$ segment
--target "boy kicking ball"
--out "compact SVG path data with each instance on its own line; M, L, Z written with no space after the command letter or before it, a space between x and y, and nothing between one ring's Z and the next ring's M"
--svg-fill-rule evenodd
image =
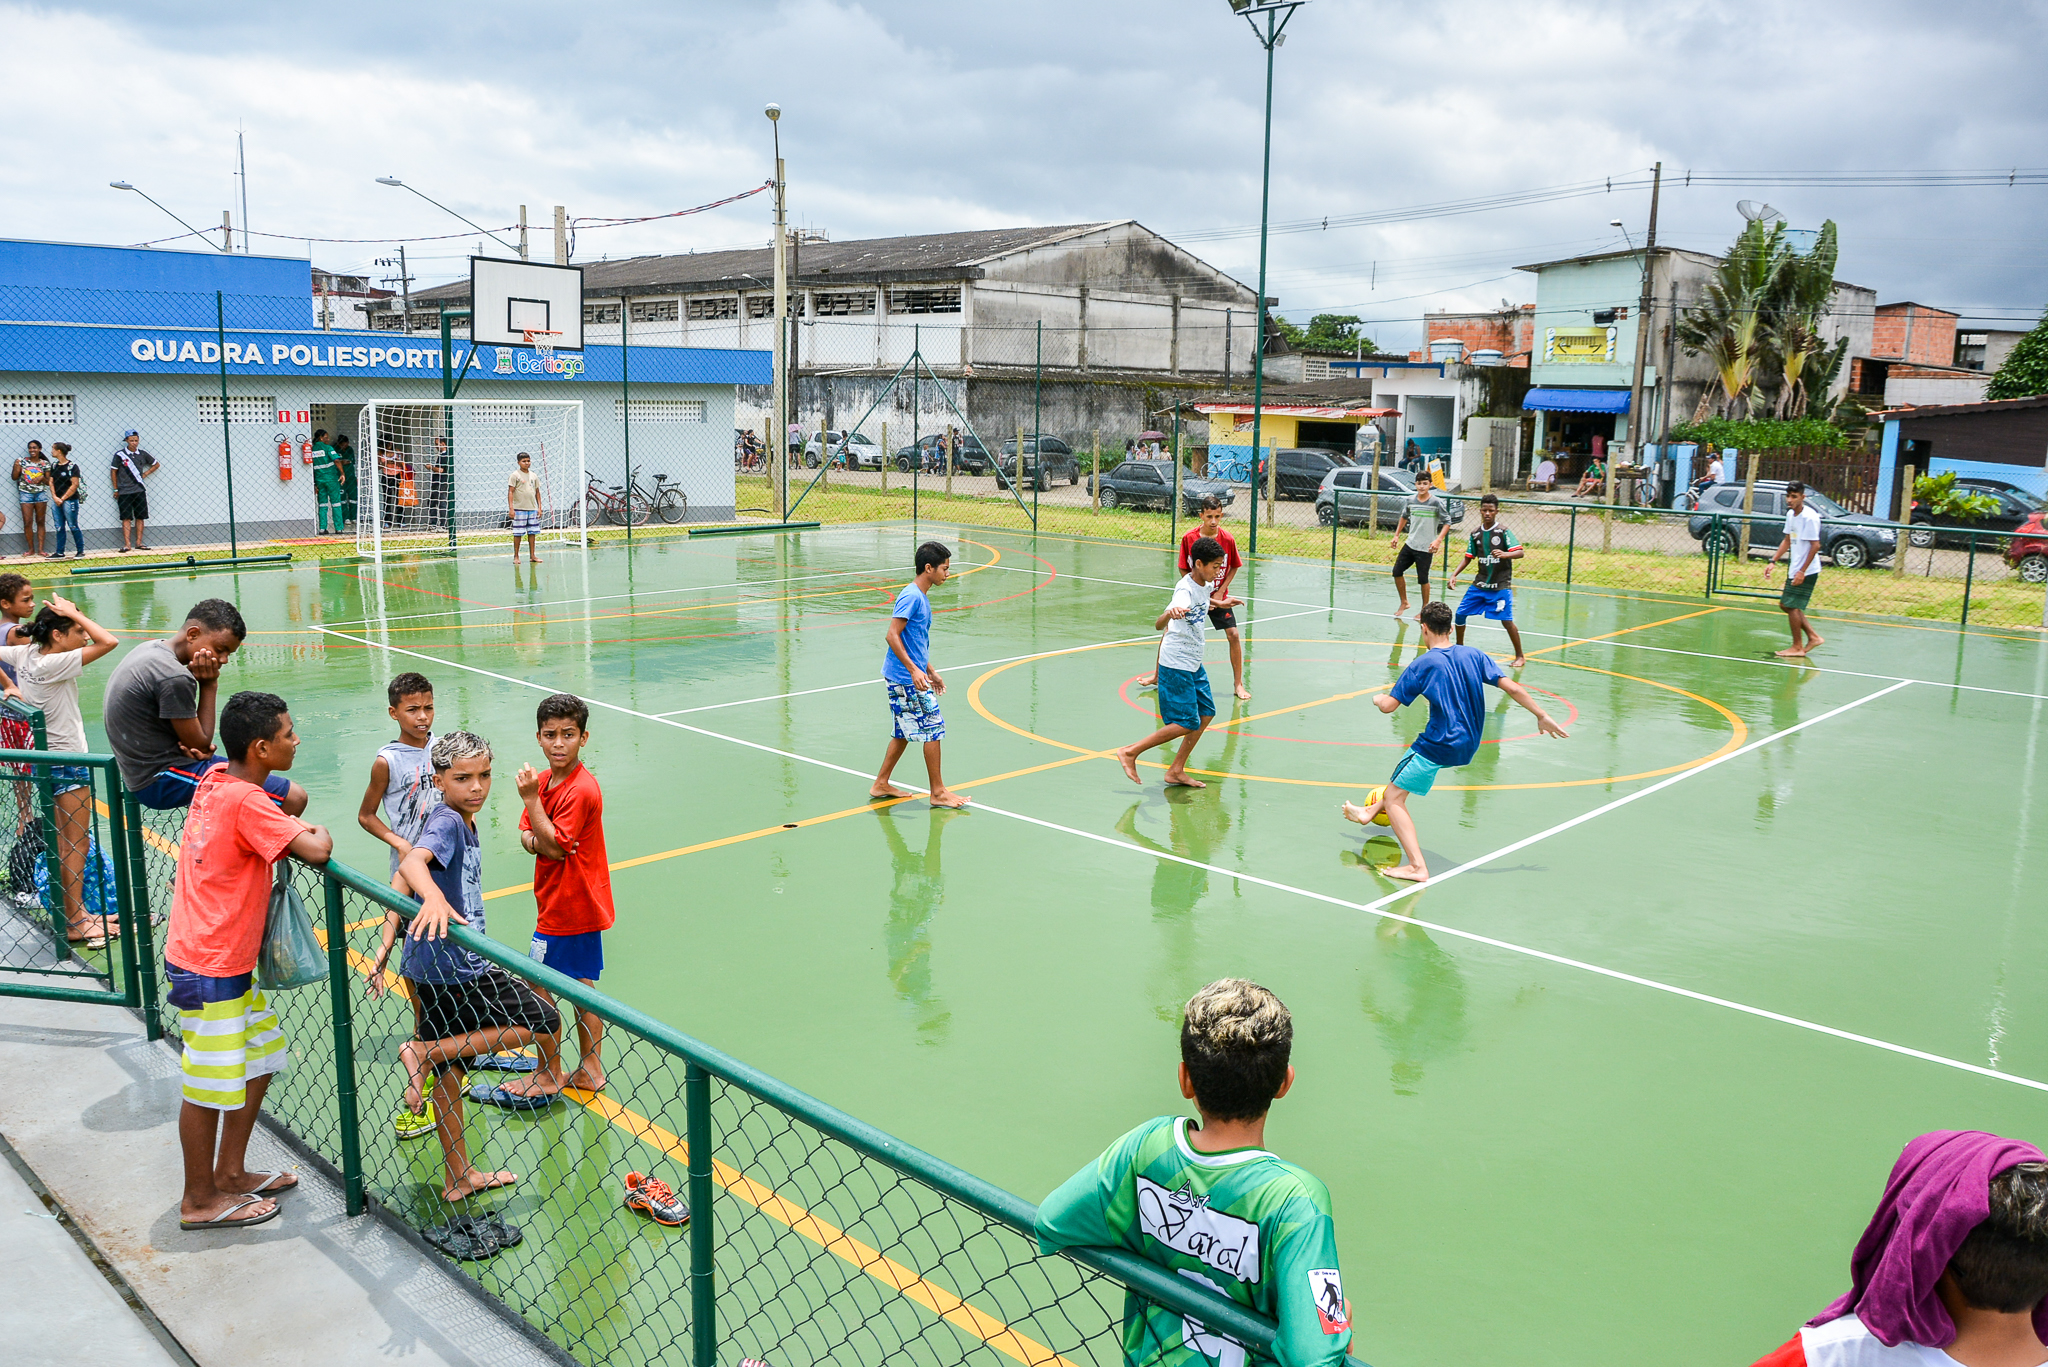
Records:
M1429 876L1414 823L1406 807L1410 796L1427 796L1439 771L1470 764L1482 739L1486 711L1483 686L1491 683L1535 716L1541 733L1563 739L1568 733L1548 716L1521 684L1505 675L1489 655L1474 647L1451 643L1452 613L1446 601L1427 603L1417 616L1427 650L1405 669L1389 693L1376 696L1373 703L1387 715L1423 696L1430 702L1429 719L1420 735L1400 757L1381 795L1362 806L1348 801L1341 806L1345 818L1365 826L1384 811L1405 855L1405 864L1378 870L1391 878L1424 883Z
M1480 567L1455 612L1456 644L1464 645L1467 618L1476 614L1503 623L1514 651L1511 668L1520 669L1526 664L1525 651L1513 617L1512 580L1513 562L1526 553L1512 532L1498 524L1498 499L1489 492L1480 498L1480 528L1469 535L1466 557L1446 581L1446 600L1456 587L1456 576L1477 559Z
M1206 787L1202 781L1188 778L1184 769L1192 750L1214 715L1213 699L1203 662L1204 631L1211 602L1211 588L1223 571L1226 553L1215 539L1199 537L1189 550L1190 571L1176 585L1167 609L1156 619L1154 629L1166 632L1159 651L1157 672L1158 706L1163 726L1141 742L1118 749L1115 754L1127 776L1135 783L1141 782L1137 769L1138 755L1179 738L1181 744L1165 775L1166 786Z

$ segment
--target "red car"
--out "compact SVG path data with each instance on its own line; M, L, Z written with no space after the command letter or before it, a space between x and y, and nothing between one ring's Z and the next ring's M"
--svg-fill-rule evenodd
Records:
M2018 527L2004 549L2004 556L2023 581L2037 584L2048 583L2048 525L2043 525L2048 513L2035 512Z

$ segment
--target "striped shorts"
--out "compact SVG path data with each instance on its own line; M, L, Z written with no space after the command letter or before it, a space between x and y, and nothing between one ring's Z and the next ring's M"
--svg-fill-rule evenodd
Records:
M539 528L540 516L538 510L526 509L515 509L512 513L512 532L514 536L526 534L535 534Z
M254 987L252 974L210 978L167 963L170 982L169 1004L178 1008L182 1045L183 1100L198 1106L223 1111L239 1110L246 1104L248 1082L287 1069L290 1058L283 1032L263 993Z

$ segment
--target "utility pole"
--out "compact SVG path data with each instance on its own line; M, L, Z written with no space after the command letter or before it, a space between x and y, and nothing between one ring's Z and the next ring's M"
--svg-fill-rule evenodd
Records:
M398 257L402 303L405 315L405 325L402 331L410 336L410 304L409 291L410 277L406 257L406 250L404 244L400 244Z
M224 249L230 254L233 250L233 231L231 211L223 210L222 226Z
M785 363L787 340L787 291L785 168L779 150L779 105L769 104L765 111L773 129L775 146L773 259L773 301L774 325L772 401L776 420L775 442L771 448L771 475L776 484L778 519L788 520L788 390Z
M1627 449L1633 463L1639 464L1648 425L1643 410L1644 376L1648 353L1653 305L1653 265L1661 184L1661 160L1654 167L1652 199L1649 212L1636 323L1637 332L1628 417L1629 439ZM1611 504L1614 500L1616 463L1611 457L1608 463L1606 501ZM1668 405L1669 378L1667 374L1663 380Z
M246 159L244 133L238 129L237 139L238 153L238 172L241 206L243 216L244 254L249 254L251 247L248 230L249 219L248 208Z
M566 210L565 206L555 205L554 214L555 264L565 266L569 264L569 245Z
M523 262L529 259L528 242L527 205L521 204L518 208L518 223L519 229L518 252L520 258Z

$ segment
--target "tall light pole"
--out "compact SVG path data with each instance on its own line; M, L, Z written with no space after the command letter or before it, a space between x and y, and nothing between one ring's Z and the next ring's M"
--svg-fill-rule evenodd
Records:
M198 230L157 201L132 184L124 180L109 182L110 188L136 193L185 228L193 236L205 238L206 232ZM224 253L232 250L228 245L221 245L216 248Z
M377 177L375 183L395 188L403 188L468 225L519 256L523 260L528 257L524 244L516 244L505 240L452 209L427 195L395 176Z
M1661 160L1655 167L1641 274L1641 287L1636 316L1636 343L1632 374L1628 420L1629 440L1627 449L1633 464L1640 465L1644 433L1648 428L1647 415L1643 412L1644 384L1653 306L1653 266L1661 182ZM1614 462L1609 460L1608 502L1613 503ZM1669 376L1662 378L1665 403L1669 401Z
M1266 333L1267 270L1274 52L1283 39L1285 26L1304 0L1230 0L1233 13L1244 16L1266 53L1266 73L1259 262L1254 350L1254 419L1252 433L1250 552L1257 553L1259 480L1262 427L1263 356Z
M773 344L773 403L777 428L771 446L771 465L776 483L778 518L788 520L789 389L785 366L787 350L787 279L785 172L779 149L779 104L769 103L763 110L771 125L774 147L773 313L775 330Z

